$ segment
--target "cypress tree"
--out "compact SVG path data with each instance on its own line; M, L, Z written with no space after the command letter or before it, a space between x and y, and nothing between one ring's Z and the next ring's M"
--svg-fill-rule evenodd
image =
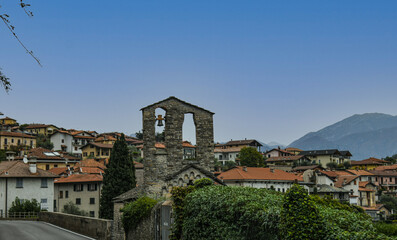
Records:
M99 214L100 218L113 219L113 208L114 210L112 199L128 191L136 186L135 175L135 169L132 157L129 152L123 133L120 138L116 141L111 152L108 164L103 177L103 184L101 196L100 201L100 205Z

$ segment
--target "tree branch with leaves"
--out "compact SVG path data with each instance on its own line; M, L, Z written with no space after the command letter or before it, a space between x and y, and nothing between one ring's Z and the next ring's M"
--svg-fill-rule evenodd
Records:
M11 23L10 16L9 14L0 11L0 18L3 22L7 28L18 42L26 51L39 65L40 66L42 66L40 60L34 55L33 51L28 49L18 36L15 30L15 26ZM0 71L0 82L6 92L10 92L8 91L11 90L11 84L8 78ZM29 17L33 17L33 12L30 11L29 8L31 5L25 2L25 0L20 0L19 3L20 6ZM0 8L1 10L1 6L0 4Z

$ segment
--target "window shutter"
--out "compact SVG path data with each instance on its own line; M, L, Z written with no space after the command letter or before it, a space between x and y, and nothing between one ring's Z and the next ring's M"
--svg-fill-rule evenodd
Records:
M85 190L84 189L84 184L81 184L81 191Z
M97 191L97 184L95 184L95 191Z
M76 191L76 184L74 184L74 191Z

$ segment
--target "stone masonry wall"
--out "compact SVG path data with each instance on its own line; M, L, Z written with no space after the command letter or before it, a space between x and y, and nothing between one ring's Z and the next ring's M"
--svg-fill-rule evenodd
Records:
M143 135L145 156L144 163L144 185L147 189L148 194L159 195L163 195L167 190L167 184L165 180L167 176L176 172L189 164L194 164L208 171L213 170L213 151L214 147L213 124L213 113L201 108L182 101L173 97L171 97L166 100L154 104L142 109L143 117ZM192 113L196 129L196 160L183 160L182 135L182 131L185 113ZM165 141L166 149L155 149L155 128L156 120L155 111L158 107L166 111L165 120Z
M87 236L100 240L110 240L111 238L112 220L101 219L79 216L68 214L63 213L47 212L39 212L39 220L53 224L58 226L72 231Z

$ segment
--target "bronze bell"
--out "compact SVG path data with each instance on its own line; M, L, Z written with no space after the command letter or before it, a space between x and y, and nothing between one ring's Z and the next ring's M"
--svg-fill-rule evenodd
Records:
M157 126L162 127L160 126L164 126L163 122L164 118L163 119L162 115L158 115L157 119L155 119L159 121L158 122Z

